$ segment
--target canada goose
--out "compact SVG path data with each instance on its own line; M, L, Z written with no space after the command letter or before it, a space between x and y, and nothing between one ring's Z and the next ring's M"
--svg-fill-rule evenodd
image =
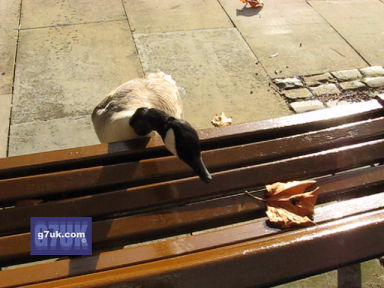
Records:
M177 156L192 168L196 173L204 182L208 183L212 178L203 161L201 155L201 150L198 135L194 128L187 122L180 119L182 116L182 105L177 86L171 76L161 72L149 74L145 79L135 79L128 81L109 93L109 95L96 106L92 114L92 119L95 130L98 137L101 142L110 142L123 141L139 137L152 135L155 130L162 138L166 148L173 154Z

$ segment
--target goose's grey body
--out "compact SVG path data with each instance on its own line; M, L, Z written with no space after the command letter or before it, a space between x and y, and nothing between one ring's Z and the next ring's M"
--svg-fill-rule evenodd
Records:
M114 90L102 101L96 106L92 114L92 119L95 130L101 142L114 142L128 140L134 138L148 135L155 131L161 136L167 149L192 168L196 173L204 182L209 183L212 178L202 159L201 150L198 133L187 121L182 120L182 105L178 89L171 77L162 72L149 74L147 78L143 79L134 79L123 84Z
M96 106L92 114L92 119L97 136L101 142L113 142L122 141L134 138L139 137L129 124L129 120L139 107L155 108L160 110L175 118L182 118L182 104L176 83L170 76L162 72L148 74L147 78L133 79L121 85L109 93L110 94Z

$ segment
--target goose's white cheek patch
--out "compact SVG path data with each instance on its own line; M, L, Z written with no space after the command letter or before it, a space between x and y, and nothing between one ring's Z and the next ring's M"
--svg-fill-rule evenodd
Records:
M172 153L177 156L176 145L175 141L175 137L174 132L172 128L170 128L167 132L165 136L164 142L167 149Z

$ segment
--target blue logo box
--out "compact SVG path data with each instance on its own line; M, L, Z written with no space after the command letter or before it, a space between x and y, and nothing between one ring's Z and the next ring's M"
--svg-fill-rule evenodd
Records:
M30 230L31 234L30 243L30 255L92 255L92 217L30 217Z

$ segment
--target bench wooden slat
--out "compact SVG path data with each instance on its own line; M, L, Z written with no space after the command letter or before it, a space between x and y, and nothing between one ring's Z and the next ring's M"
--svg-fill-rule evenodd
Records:
M33 285L30 287L68 287L65 285L76 285L76 287L104 287L108 285L135 285L139 284L143 287L156 287L160 285L167 287L212 287L213 282L215 287L245 287L276 284L281 281L325 271L353 262L372 258L384 253L382 242L384 238L384 209L381 209L303 229L289 231L285 233L275 233L272 228L264 227L261 221L206 233L158 242L151 244L103 253L96 256L71 260L78 263L71 263L68 259L53 263L0 272L4 279L10 279L6 282L0 283L0 287L8 287L13 283L31 283L47 279L59 278L78 273L87 273L111 268L110 264L112 256L117 267L147 261L152 262L110 270ZM355 212L344 204L344 209L339 211L341 217ZM377 197L368 202L377 205L379 201L383 202L383 192L380 199L375 195L367 197ZM364 210L356 201L361 199L353 199L354 206ZM34 275L31 271L41 271L42 275ZM266 237L251 239L261 235L272 235ZM25 274L35 276L26 280ZM333 251L331 257L326 251ZM242 269L235 269L241 265ZM193 252L193 254L182 255Z
M175 157L160 158L144 160L137 162L131 162L113 165L101 166L23 177L0 180L0 202L63 193L71 193L72 190L91 189L111 185L123 184L128 185L168 180L175 178L192 176L194 174L189 167ZM341 146L384 135L384 116L376 119L357 122L297 135L238 146L206 151L203 154L207 167L212 171L220 171L263 162L276 160L331 148L337 145Z
M110 158L114 159L123 157L128 160L131 159L137 159L141 157L146 158L159 155L168 154L164 148L160 137L156 137L148 138L136 139L124 142L109 143L105 143L88 146L64 149L60 150L37 153L25 155L14 156L6 158L0 158L0 177L14 177L20 174L23 175L34 174L57 169L64 169L68 166L71 167L82 164L83 167L101 164L104 160Z
M225 220L230 221L242 221L246 215L255 217L255 212L260 211L260 204L255 201L250 201L249 196L241 196L232 199L232 197L180 207L169 210L163 210L148 214L142 214L109 220L99 221L93 223L93 246L94 250L101 247L106 247L113 246L158 238L165 237L173 232L183 234L183 230L196 229L202 229L207 226L212 226L225 223ZM6 260L16 260L20 258L29 256L29 249L30 233L24 233L0 237L0 263L7 263Z
M348 110L340 106L318 111L288 116L256 122L211 129L200 130L199 135L202 141L202 145L205 150L211 147L223 146L229 143L235 144L240 141L241 144L245 138L248 143L253 140L262 139L268 135L277 137L279 133L286 133L290 131L294 133L308 131L314 127L323 128L352 121L357 121L363 119L368 119L376 115L382 114L382 106L375 100L359 103L349 105ZM154 153L162 153L162 155L170 155L166 151L160 138L154 137L150 139L128 141L124 143L101 144L87 147L80 147L55 151L10 157L4 159L0 159L0 177L11 177L27 175L31 173L35 175L34 169L41 173L45 171L61 169L72 164L77 165L82 164L81 167L93 165L101 165L111 158L132 157L135 155L142 157L148 154Z
M180 207L114 219L94 222L93 227L93 244L95 248L108 247L112 245L119 245L155 239L168 236L173 233L185 233L213 227L217 225L225 225L255 218L265 207L244 194L240 194L229 197L221 198ZM325 199L332 201L340 199L340 194L350 194L357 191L361 193L365 190L384 183L384 165L345 172L333 176L327 175L316 180L321 188L318 202L321 203ZM0 237L0 263L5 263L29 256L29 242L30 232L8 236ZM343 195L344 199L352 196Z
M124 212L151 207L152 206L183 202L200 197L212 196L216 194L248 187L257 186L278 181L285 181L293 179L308 178L352 168L363 165L370 164L384 158L384 138L364 143L352 145L274 162L215 173L211 184L207 185L195 177L161 183L130 188L113 192L85 196L58 201L54 201L41 204L35 206L19 207L1 210L0 211L0 233L19 230L27 228L29 224L29 217L34 216L91 216L95 217L120 212Z
M267 235L276 232L276 229L263 225L261 221L233 227L228 231L225 229L205 234L196 235L192 238L188 236L156 242L151 245L143 245L107 252L103 252L98 255L71 260L67 259L62 260L52 263L35 266L26 267L21 270L10 270L0 271L0 287L7 287L11 285L19 285L34 282L38 282L44 279L54 279L73 275L114 268L124 265L131 265L166 258L172 256L181 255L190 252L194 252L209 247L221 246L227 243L235 242L250 238L255 237L261 233L261 235ZM34 271L44 271L43 274L35 275ZM22 276L28 271L28 279ZM218 240L218 242L212 242L213 239ZM58 270L60 274L57 275ZM74 268L68 269L70 267Z

